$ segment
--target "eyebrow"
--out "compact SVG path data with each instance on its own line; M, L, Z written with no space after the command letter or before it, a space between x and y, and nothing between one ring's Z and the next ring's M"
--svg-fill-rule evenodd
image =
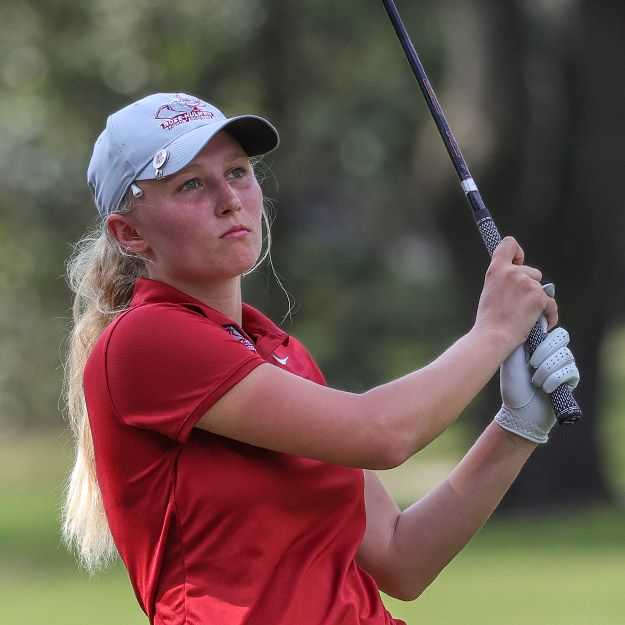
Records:
M192 161L180 170L167 177L173 180L179 176L188 174L194 170L201 169L201 165L198 164L194 161ZM225 157L225 162L233 162L242 159L244 159L249 162L249 157L241 150L234 150Z

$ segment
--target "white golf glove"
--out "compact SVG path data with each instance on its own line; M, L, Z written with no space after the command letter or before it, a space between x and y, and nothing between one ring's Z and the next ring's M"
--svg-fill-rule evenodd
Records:
M500 386L503 403L494 420L503 428L520 436L537 443L545 443L548 439L548 434L555 422L555 415L548 395L565 382L572 390L578 385L580 375L573 355L566 345L570 342L568 332L562 328L555 328L544 340L530 357L525 344L516 349L500 367ZM546 332L546 321L543 316L539 322ZM544 289L551 295L553 285L549 285Z

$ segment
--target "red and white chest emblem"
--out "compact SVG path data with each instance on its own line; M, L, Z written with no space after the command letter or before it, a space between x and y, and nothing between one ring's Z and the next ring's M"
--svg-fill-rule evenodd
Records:
M251 340L246 337L234 326L228 325L223 328L238 341L247 347L251 351L257 351L255 346Z

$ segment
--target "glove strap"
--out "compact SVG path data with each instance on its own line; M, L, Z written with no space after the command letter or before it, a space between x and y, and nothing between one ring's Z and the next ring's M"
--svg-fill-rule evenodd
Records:
M532 423L516 415L506 406L503 404L500 410L495 417L495 421L504 429L536 443L546 443L548 439L548 435L543 430Z

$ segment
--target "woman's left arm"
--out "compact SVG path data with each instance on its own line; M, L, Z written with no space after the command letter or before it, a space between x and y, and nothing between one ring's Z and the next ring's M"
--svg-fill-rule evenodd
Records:
M505 430L493 422L487 428L464 458L444 482L418 502L401 512L373 471L365 471L365 497L367 528L357 556L357 563L375 578L380 589L389 595L405 600L411 600L419 596L444 568L464 547L488 519L536 446L533 442Z
M547 394L563 383L574 389L580 379L573 355L567 347L569 337L565 330L559 328L551 333L528 360L524 346L517 348L500 367L500 382L503 404L497 415L449 477L424 498L402 513L372 471L365 472L365 499L367 526L357 557L359 564L373 575L382 591L398 598L409 600L418 597L449 562L473 537L492 513L537 445L546 442L556 419Z

